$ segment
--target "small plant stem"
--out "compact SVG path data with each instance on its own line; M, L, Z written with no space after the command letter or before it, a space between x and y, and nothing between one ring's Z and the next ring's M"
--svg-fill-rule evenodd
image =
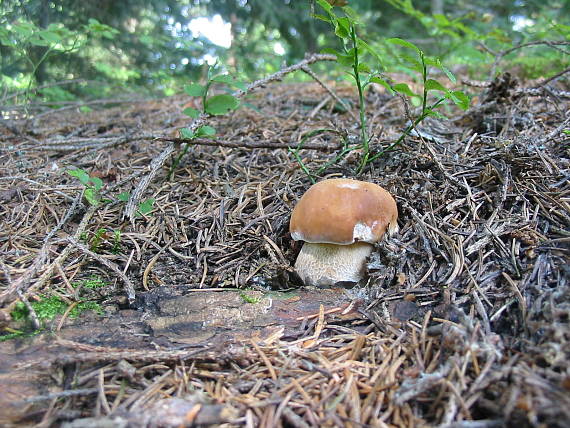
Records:
M435 109L445 98L441 98L432 105L428 107L427 102L428 91L426 84L428 74L423 52L419 53L422 66L423 93L422 100L422 110L420 115L409 125L406 128L397 140L385 149L369 158L367 156L367 161L371 162L390 151L401 143L411 132L420 123L429 116L429 113Z
M359 96L359 108L360 130L360 137L363 150L363 157L357 171L359 174L367 163L369 154L369 144L366 126L366 118L364 93L359 73L359 59L356 30L353 23L350 27L350 32L354 54L353 70Z
M361 146L351 147L345 146L340 153L337 154L333 159L329 161L324 165L320 167L317 171L317 175L319 175L325 171L328 167L335 164L344 158L347 154L356 149L361 148Z
M169 172L168 179L169 180L171 180L175 171L179 164L182 158L184 157L188 150L190 146L188 143L185 143L182 152L177 156L172 165Z
M289 150L293 155L300 166L303 172L307 175L313 185L314 183L315 185L316 181L302 160L298 152L298 149L295 149L289 148Z
M420 123L429 115L428 112L436 108L440 104L445 100L442 98L426 109L423 109L422 114L415 119L410 125L408 125L404 131L397 140L385 149L378 153L370 157L368 160L369 163L384 155L386 153L390 151L401 143L411 132Z
M427 108L427 99L428 91L426 87L427 75L427 67L425 61L423 52L420 51L420 57L422 64L422 70L423 88L422 109L421 120L423 120L427 115L426 106ZM417 120L414 126L418 124Z

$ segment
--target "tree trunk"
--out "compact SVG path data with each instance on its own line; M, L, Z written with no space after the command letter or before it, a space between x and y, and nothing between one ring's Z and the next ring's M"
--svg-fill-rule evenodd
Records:
M434 14L444 14L444 8L443 6L444 0L431 0L431 13Z
M39 65L38 63L46 52L48 48L43 46L37 46L32 48L33 53L32 55L34 63L38 65L34 73L34 76L37 84L40 85L44 83L48 80L48 74L46 68L46 62L42 61ZM49 26L50 22L50 15L49 17L50 8L49 6L50 0L42 0L41 5L39 11L39 15L38 26L43 29L45 29Z

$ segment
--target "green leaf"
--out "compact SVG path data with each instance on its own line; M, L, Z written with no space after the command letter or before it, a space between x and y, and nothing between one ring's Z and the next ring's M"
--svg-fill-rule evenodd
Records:
M363 62L364 63L359 63L357 71L360 73L370 73L372 72L370 67L367 63Z
M424 57L424 62L428 65L430 65L439 68L441 64L437 58L434 58L427 56Z
M389 38L385 40L389 43L397 44L408 48L416 50L418 53L422 52L419 48L412 43L402 39L398 38Z
M411 97L410 101L414 107L420 107L422 104L422 100L419 96L415 95L416 96Z
M409 87L407 84L403 83L399 83L392 86L393 90L400 93L407 95L411 97L417 96Z
M197 129L195 135L197 137L209 137L214 136L216 132L215 128L212 127L207 125L204 125Z
M56 33L51 31L42 31L39 33L41 37L49 42L50 42L55 44L60 42L61 40L60 36Z
M12 27L13 31L15 32L20 36L25 38L31 36L36 28L35 25L24 23L13 24Z
M337 59L338 63L344 66L350 67L351 66L355 63L355 49L353 48L346 52L346 54L337 54Z
M456 78L452 72L446 67L442 64L441 65L441 69L446 75L452 83L456 83Z
M124 202L128 202L128 201L130 197L130 192L122 192L117 195L117 199Z
M439 14L434 14L433 16L437 22L437 24L444 26L450 25L450 22L445 15Z
M184 128L180 130L180 134L182 138L191 139L195 138L196 136L194 132L188 128Z
M345 17L338 18L337 23L335 27L335 34L339 37L344 39L349 38L350 32L350 28L351 24L349 19Z
M444 66L439 58L424 57L424 60L426 64L430 65L439 69L443 71L450 80L454 83L456 83L456 79L452 72Z
M90 177L90 180L89 180L93 188L98 191L99 190L102 188L103 184L102 180L100 178L96 177Z
M361 49L368 52L370 54L381 64L383 63L382 58L378 52L362 39L357 39L357 47Z
M313 18L321 20L327 22L331 23L331 18L328 16L327 16L320 14L312 14L312 16Z
M66 171L69 175L78 179L83 185L87 186L89 183L90 178L88 174L84 170L80 169L76 169L72 170L68 170Z
M358 13L353 9L349 6L345 6L341 8L346 15L352 22L352 23L357 25L361 22L359 22L360 17Z
M450 91L446 88L439 82L433 79L427 79L425 83L425 87L428 91L432 90L436 90L441 91L446 93Z
M99 205L100 199L98 193L95 189L91 188L87 188L84 193L84 195L89 204L95 207Z
M18 44L16 40L12 35L11 32L3 28L0 28L0 43L6 46L16 47Z
M437 111L427 108L425 112L425 116L429 116L434 117L440 119L447 119L447 117Z
M105 38L109 39L113 39L119 32L118 30L110 26L100 23L97 19L90 18L88 21L87 29L97 35L100 35Z
M374 76L370 78L370 82L376 83L381 85L384 87L393 95L395 94L395 92L389 83L383 79L377 76Z
M244 82L238 81L237 80L233 82L233 86L234 86L243 91L245 91L247 90L247 86Z
M330 12L331 12L332 8L332 7L329 3L324 0L316 0L317 2L325 11Z
M231 111L237 109L239 106L239 101L236 97L225 94L220 95L216 95L212 97L207 99L204 107L206 112L212 115L221 115L226 114Z
M137 214L142 215L148 214L152 211L155 200L154 198L148 198L143 202L139 205L138 209Z
M423 67L420 61L416 58L410 55L404 54L397 54L398 56L409 64L410 64L409 68L421 74L423 74Z
M464 92L460 91L452 91L449 93L452 101L461 108L461 109L466 110L469 108L470 100L469 98Z
M199 117L200 113L200 111L194 108L189 107L183 110L183 114L184 114L194 119Z
M205 90L206 88L202 85L194 83L189 84L184 86L184 90L188 95L193 96L201 97L205 94Z
M230 85L234 83L235 79L231 76L228 74L220 74L222 75L218 75L211 78L211 81L216 82L225 83Z
M50 43L46 40L40 37L39 34L33 34L28 40L32 45L37 46L46 46L46 47L50 45Z
M235 77L228 74L222 74L224 75L220 75L214 76L211 80L211 81L220 83L224 83L228 85L229 86L233 86L238 88L242 90L246 90L246 85L242 82L235 79Z

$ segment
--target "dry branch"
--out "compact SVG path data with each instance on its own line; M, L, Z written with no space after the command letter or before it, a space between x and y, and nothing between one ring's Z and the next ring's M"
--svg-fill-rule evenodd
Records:
M172 142L176 144L180 144L183 143L218 147L250 149L286 149L298 147L298 143L266 140L261 141L247 140L238 141L217 139L203 138L192 139L192 140L181 138L157 138L154 140L159 141ZM329 152L342 148L342 143L340 142L331 144L327 143L326 144L320 143L307 142L302 145L302 149Z

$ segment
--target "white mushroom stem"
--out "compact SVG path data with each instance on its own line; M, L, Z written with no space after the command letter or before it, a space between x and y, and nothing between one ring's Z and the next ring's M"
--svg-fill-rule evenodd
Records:
M330 286L342 282L358 283L363 276L365 264L367 257L371 254L373 247L370 243L360 242L348 245L343 245L312 243L305 242L297 258L295 265L295 269L305 285L314 286Z

